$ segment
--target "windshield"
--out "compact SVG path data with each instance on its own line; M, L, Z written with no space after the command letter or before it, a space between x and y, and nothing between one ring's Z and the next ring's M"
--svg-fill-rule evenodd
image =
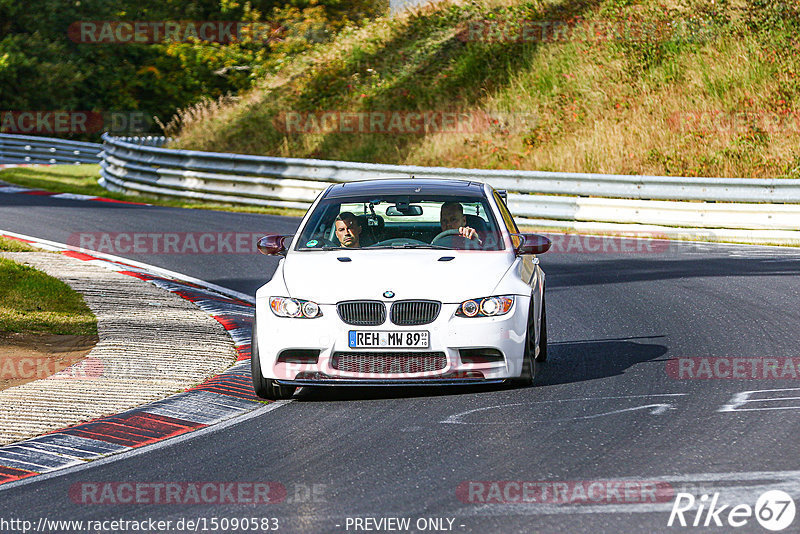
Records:
M299 235L295 250L368 249L414 249L485 250L489 251L504 250L504 245L497 224L486 199L473 197L435 196L418 197L406 195L398 196L359 198L336 198L323 200L317 206Z

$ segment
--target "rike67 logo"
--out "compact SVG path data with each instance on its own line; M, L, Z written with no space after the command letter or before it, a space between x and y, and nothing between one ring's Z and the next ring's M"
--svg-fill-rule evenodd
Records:
M771 490L762 494L757 500L754 507L744 503L735 505L719 503L720 493L714 493L712 497L705 493L698 500L690 493L677 493L667 525L671 526L694 527L719 527L738 528L746 525L754 518L764 528L771 531L782 531L792 524L795 517L796 509L794 501L788 493L780 490Z

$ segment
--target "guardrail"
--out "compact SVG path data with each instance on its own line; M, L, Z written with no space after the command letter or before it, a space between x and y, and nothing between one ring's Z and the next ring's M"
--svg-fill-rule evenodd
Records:
M163 137L115 137L103 134L104 145L42 137L0 134L0 163L101 163L100 184L111 190L239 204L306 209L321 191L331 184L374 178L435 178L474 179L508 191L508 204L515 216L523 223L569 230L618 232L636 229L667 234L697 234L697 229L708 229L708 237L739 241L800 243L800 179L686 178L499 170L486 170L373 164L292 158L283 158L165 149Z
M0 164L72 164L91 163L96 164L100 162L100 153L104 146L98 143L80 142L47 137L17 135L11 134L0 134Z
M567 228L581 222L615 225L656 225L665 229L722 229L779 231L781 238L800 239L800 180L780 179L684 178L499 170L484 170L373 164L292 158L283 158L165 149L105 135L100 183L109 189L230 203L306 209L329 184L376 178L438 178L475 179L509 191L508 204L515 216L536 224Z

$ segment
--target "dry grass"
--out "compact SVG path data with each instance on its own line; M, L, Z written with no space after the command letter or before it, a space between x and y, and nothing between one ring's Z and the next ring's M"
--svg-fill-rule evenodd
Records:
M510 0L447 1L394 19L381 19L360 30L347 30L335 41L299 56L278 74L264 78L257 88L237 101L210 103L182 113L179 147L272 155L389 163L634 174L739 177L800 177L800 121L793 114L800 102L800 46L796 37L800 22L797 7L782 0L766 3L761 0L672 0L666 3L652 0L545 0L523 3ZM309 134L285 134L277 126L281 111L460 111L475 114L488 110L511 121L484 124L478 131L410 134L320 132ZM456 36L469 20L575 20L575 16L590 21L632 21L679 29L652 40L575 39L564 42L463 42ZM716 113L751 115L732 123L707 121ZM691 39L676 37L686 27L696 28ZM706 123L686 122L690 116L705 117Z
M0 251L9 252L30 252L38 250L24 242L19 240L6 237L0 237Z

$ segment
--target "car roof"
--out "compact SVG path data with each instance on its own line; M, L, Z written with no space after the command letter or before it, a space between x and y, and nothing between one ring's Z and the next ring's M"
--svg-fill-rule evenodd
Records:
M432 195L450 195L468 197L485 197L483 184L478 182L450 179L434 179L428 178L422 179L411 178L407 179L378 179L344 183L330 187L323 198L341 198L374 194L383 195L409 195L422 193Z

